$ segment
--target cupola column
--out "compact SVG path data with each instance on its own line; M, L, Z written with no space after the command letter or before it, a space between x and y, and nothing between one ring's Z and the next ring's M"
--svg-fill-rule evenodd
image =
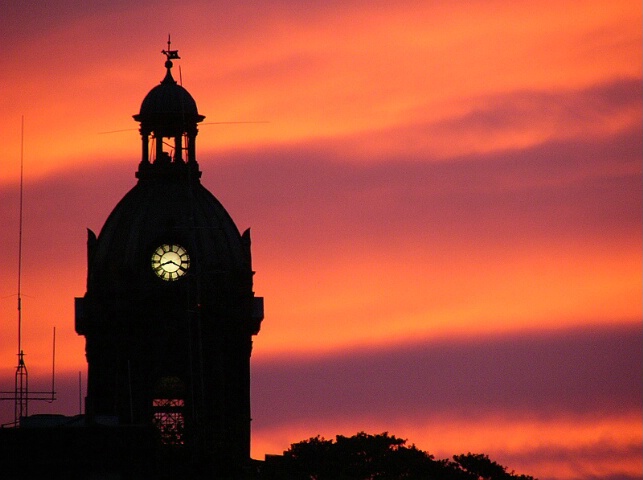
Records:
M149 164L149 134L141 129L142 149L142 157L141 161L145 164Z
M163 158L163 137L159 134L155 134L156 144L156 148L155 161L157 161L162 158Z
M196 148L195 143L197 131L194 131L187 134L187 142L188 154L187 163L196 163Z
M182 135L178 135L174 137L175 142L175 146L174 161L177 163L183 163L183 157L182 159L183 154L182 147Z

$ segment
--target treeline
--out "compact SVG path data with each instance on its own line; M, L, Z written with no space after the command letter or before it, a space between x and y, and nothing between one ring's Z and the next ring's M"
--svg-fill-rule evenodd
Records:
M262 478L276 480L395 480L399 479L418 480L430 479L439 480L537 480L530 476L517 474L492 460L487 455L470 453L452 456L452 459L435 459L433 455L419 449L413 444L407 446L407 441L385 433L372 435L361 432L351 437L337 435L335 439L328 440L319 436L293 444L280 456L268 457L263 466Z

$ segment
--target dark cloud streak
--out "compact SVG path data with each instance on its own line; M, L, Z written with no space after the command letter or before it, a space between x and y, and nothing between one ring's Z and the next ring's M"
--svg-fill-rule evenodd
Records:
M619 117L623 112L638 113L635 118L640 116L642 98L639 78L624 78L578 90L554 91L518 91L472 100L481 104L465 115L451 118L426 126L433 134L456 135L471 132L494 134L518 130L532 129L536 126L545 131L552 126L561 127L559 133L562 137L575 136L582 132Z
M326 421L373 416L392 419L436 418L454 415L466 418L485 418L495 413L535 418L594 415L605 416L627 412L639 412L643 394L642 377L642 333L639 325L608 327L585 327L563 331L516 334L476 339L456 339L392 346L376 350L335 353L327 357L309 358L298 357L256 361L253 365L253 413L258 428L309 421L313 419Z

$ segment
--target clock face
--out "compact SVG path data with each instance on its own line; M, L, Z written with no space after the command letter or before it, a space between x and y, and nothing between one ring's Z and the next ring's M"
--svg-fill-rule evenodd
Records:
M153 270L157 276L166 281L175 281L182 277L187 271L190 265L190 259L185 248L176 244L163 244L157 248L152 255L151 264Z

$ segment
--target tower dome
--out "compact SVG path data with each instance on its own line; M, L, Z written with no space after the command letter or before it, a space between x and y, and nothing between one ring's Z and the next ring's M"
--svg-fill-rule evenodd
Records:
M106 301L120 295L130 296L133 286L141 286L162 292L166 286L159 282L150 267L151 258L155 248L164 243L182 245L191 255L190 275L199 275L200 287L222 276L245 277L245 284L252 284L249 230L242 236L225 208L200 182L166 179L151 182L141 181L129 191L117 205L107 219L96 242L90 232L89 244L91 261L88 267L88 286L97 286L96 291Z
M199 114L195 100L186 89L175 81L171 73L172 62L167 59L166 64L167 72L165 78L147 94L142 103L139 113L133 116L136 121L141 122L141 127L166 137L171 137L186 131L195 124L202 121L205 117Z

